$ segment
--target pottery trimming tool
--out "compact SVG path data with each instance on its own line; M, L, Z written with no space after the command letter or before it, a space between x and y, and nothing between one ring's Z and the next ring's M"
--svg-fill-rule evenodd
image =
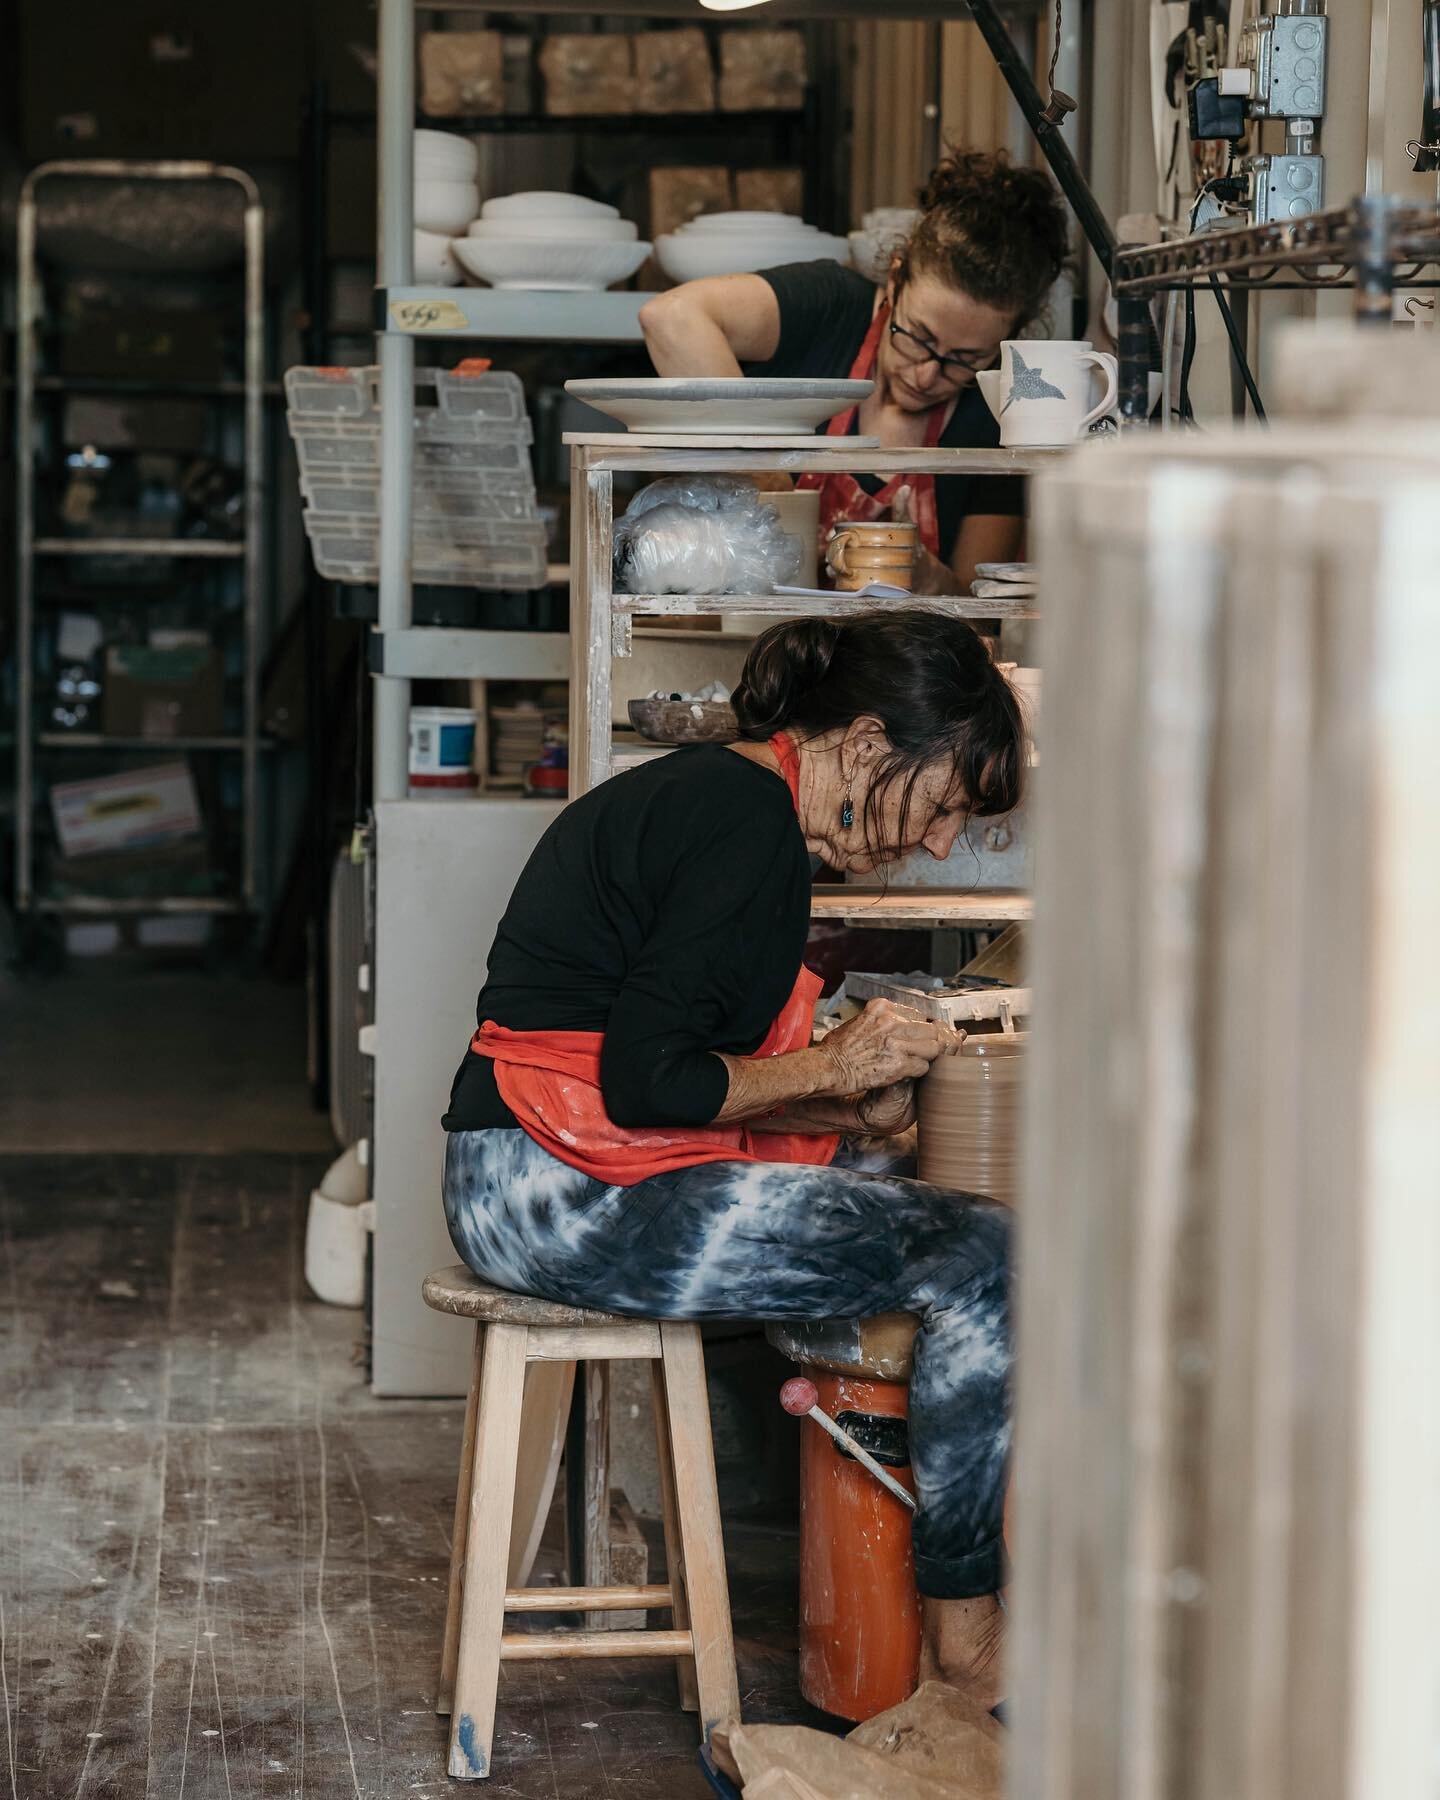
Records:
M916 1498L890 1475L878 1461L832 1418L820 1408L818 1389L812 1381L802 1375L786 1380L780 1391L781 1406L794 1417L810 1417L847 1452L851 1455L910 1511L916 1510Z
M941 987L923 987L907 982L904 976L846 972L846 994L859 1001L882 998L908 1007L937 1022L957 1027L980 1021L998 1021L1005 1032L1014 1032L1016 1019L1027 1018L1032 1010L1030 988L1007 985L989 978L959 974Z

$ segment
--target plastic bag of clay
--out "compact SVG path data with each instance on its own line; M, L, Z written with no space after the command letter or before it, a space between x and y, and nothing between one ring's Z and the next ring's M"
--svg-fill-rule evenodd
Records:
M754 483L744 477L668 477L648 485L635 496L615 528L615 579L617 591L635 593L716 593L769 594L777 583L792 583L801 566L802 546L799 538L784 531L775 508L764 501Z

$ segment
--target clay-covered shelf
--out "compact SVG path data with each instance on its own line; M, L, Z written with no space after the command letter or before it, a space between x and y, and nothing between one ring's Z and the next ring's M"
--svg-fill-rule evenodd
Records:
M616 594L613 583L615 475L636 472L684 474L871 472L882 474L1036 473L1067 453L1063 450L887 449L870 442L838 445L836 440L711 439L580 433L567 435L571 459L570 793L576 798L610 776L667 752L614 728L614 660L631 656L634 631L655 618L839 616L878 604L850 595ZM883 926L925 928L1000 925L1031 917L1031 896L1017 889L929 891L911 888L878 889L846 885L816 888L811 913L817 918ZM1038 617L1036 601L958 595L915 600L952 616L976 620Z
M1034 910L1031 895L1019 889L967 890L868 889L857 885L843 884L814 888L811 909L813 918L862 925L936 928L998 924L1029 920Z

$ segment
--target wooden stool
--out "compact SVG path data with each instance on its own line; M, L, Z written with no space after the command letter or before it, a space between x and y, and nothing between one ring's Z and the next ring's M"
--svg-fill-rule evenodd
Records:
M452 1718L448 1771L453 1778L474 1779L490 1775L500 1662L585 1657L675 1657L682 1707L699 1711L703 1734L740 1711L701 1337L698 1325L636 1319L552 1303L495 1289L458 1264L428 1275L421 1288L426 1304L477 1324L458 1482L437 1712ZM507 1573L527 1361L631 1360L651 1360L668 1583L638 1587L508 1588ZM505 1612L601 1611L670 1608L672 1629L505 1633Z

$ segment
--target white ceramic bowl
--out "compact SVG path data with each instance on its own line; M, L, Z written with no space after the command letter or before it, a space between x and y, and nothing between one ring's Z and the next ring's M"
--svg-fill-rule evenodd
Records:
M473 178L478 167L478 146L471 140L458 134L418 128L414 134L414 164L416 172L439 177Z
M704 378L586 378L566 382L566 392L624 423L629 429L702 434L749 432L783 435L806 433L859 403L874 387L869 380L786 378Z
M680 227L680 231L693 232L743 233L752 230L775 230L803 234L817 229L796 216L760 211L703 213Z
M551 191L525 191L486 200L480 214L486 220L516 217L524 218L599 217L619 219L618 208L577 195Z
M475 218L479 208L478 193L473 181L445 180L416 180L414 194L414 223L417 229L451 236L464 232L470 222Z
M525 238L550 240L633 242L638 238L638 227L630 220L577 216L571 217L553 217L533 219L515 217L475 219L469 226L467 235L473 238Z
M571 239L464 237L454 241L453 251L467 274L499 288L589 291L604 289L635 274L651 250L649 242L578 241Z
M794 262L829 259L843 264L849 261L849 246L846 240L817 233L808 236L767 233L760 234L676 233L660 237L655 244L655 256L666 275L677 282L730 273L753 272Z
M414 280L417 285L436 286L458 285L462 279L462 272L451 251L451 239L446 235L417 229L414 234Z

